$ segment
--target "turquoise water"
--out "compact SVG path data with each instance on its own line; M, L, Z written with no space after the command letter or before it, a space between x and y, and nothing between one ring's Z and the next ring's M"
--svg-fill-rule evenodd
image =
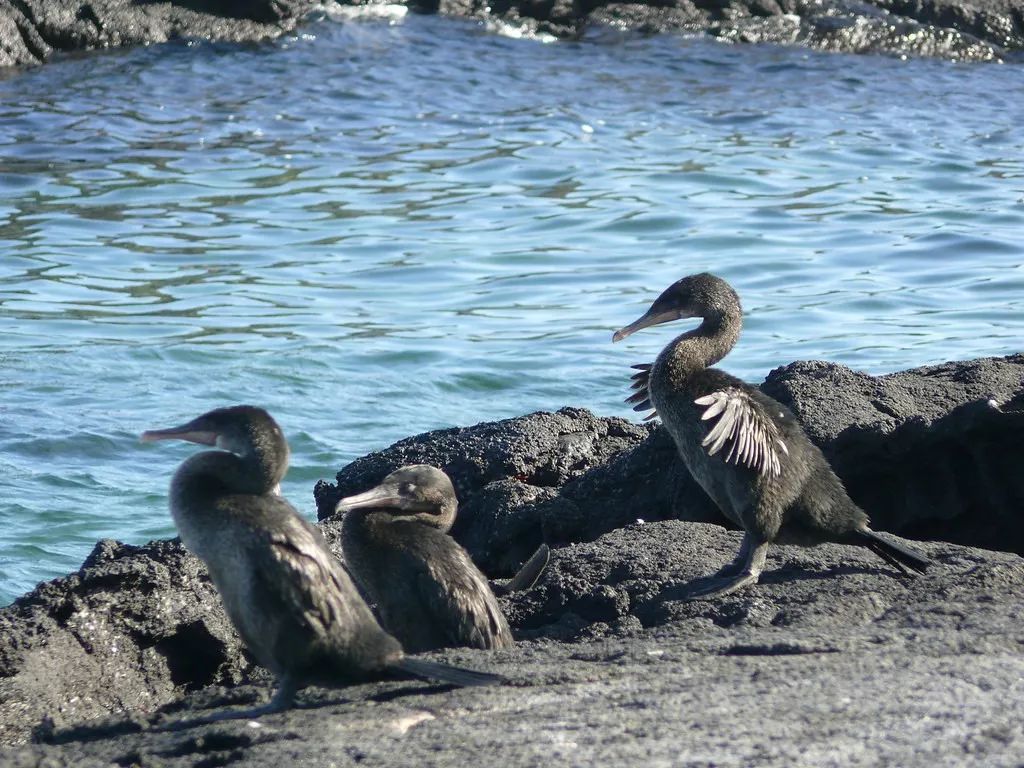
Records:
M613 347L609 336L675 278L707 268L734 282L748 312L746 331L725 367L753 381L795 359L824 358L876 373L952 359L1020 352L1024 295L1024 74L1019 67L840 56L667 37L551 43L500 36L469 23L411 17L318 23L294 38L260 46L169 46L70 59L0 81L0 582L0 603L78 565L99 536L136 542L173 535L164 497L169 476L191 446L137 443L142 429L178 424L213 406L241 402L262 403L281 421L295 452L283 492L306 514L313 515L312 485L352 459L411 433L572 405L624 416L630 363L652 359L670 332L651 330Z

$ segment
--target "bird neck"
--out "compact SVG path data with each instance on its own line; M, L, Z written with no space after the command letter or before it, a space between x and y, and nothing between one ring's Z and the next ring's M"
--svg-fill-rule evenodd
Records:
M239 455L226 451L206 451L192 456L182 464L172 480L171 494L175 498L200 495L204 496L234 494L262 495L273 491L285 474L287 467L287 458L283 461L273 452L256 448L243 455Z
M379 560L381 552L389 552L398 549L404 549L408 541L408 527L397 525L388 512L372 508L347 510L342 518L341 533L341 542L346 561L357 570L365 568L373 569L381 567Z
M402 514L392 510L372 507L350 509L344 513L343 526L355 531L367 532L379 536L405 536L411 531L417 531L428 528L436 529L438 528L432 516L412 513ZM410 529L410 525L416 526Z
M689 370L699 370L712 366L725 357L737 342L742 325L742 317L739 309L731 309L709 311L703 318L701 325L676 337L667 347L666 352L674 367L679 367Z

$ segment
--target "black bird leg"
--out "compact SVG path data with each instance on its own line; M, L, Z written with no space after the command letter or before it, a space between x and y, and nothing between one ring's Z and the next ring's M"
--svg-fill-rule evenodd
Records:
M703 586L693 588L686 593L684 599L689 600L718 598L757 583L766 561L768 542L759 542L749 531L744 536L740 550L735 560L710 577Z
M200 717L182 720L153 728L157 731L179 731L203 725L232 720L247 720L286 710L293 706L297 687L289 677L283 677L280 681L277 690L269 702L261 706L238 710L224 710Z

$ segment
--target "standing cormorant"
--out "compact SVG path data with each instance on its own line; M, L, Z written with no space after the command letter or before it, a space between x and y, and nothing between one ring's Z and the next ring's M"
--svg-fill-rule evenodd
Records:
M637 410L654 409L673 438L685 466L727 517L746 531L736 560L721 570L707 586L690 590L687 598L716 598L757 582L764 565L769 542L811 545L828 542L864 545L895 567L923 572L931 561L909 547L884 539L868 527L869 517L851 499L819 449L807 437L793 415L784 405L735 377L711 366L721 360L735 345L743 322L739 297L727 282L707 272L682 278L663 292L642 317L613 334L614 343L643 328L683 318L702 317L702 324L670 341L652 366L640 366L633 387L639 391L630 398Z
M331 686L369 678L393 669L460 685L494 684L502 678L405 656L399 642L381 628L340 563L330 551L319 530L302 518L275 490L288 468L289 448L280 427L264 409L244 405L213 410L179 427L144 432L142 441L178 439L224 449L199 453L185 460L174 475L170 490L170 509L184 545L205 563L230 619L257 661L275 675L279 687L269 704L256 709L213 716L207 720L249 717L289 708L298 688L311 684Z
M444 532L452 525L458 504L451 481L443 471L430 465L410 465L390 473L376 488L339 500L335 510L344 513L340 538L346 564L376 610L383 624L411 653L455 645L488 649L508 647L514 643L512 634L487 580L460 545Z

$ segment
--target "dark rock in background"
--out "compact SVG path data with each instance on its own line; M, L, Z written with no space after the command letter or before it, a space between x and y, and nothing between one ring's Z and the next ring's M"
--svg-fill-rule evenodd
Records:
M78 573L42 585L0 612L0 744L36 743L0 752L0 764L18 766L293 764L485 764L499 753L506 765L533 765L556 758L583 764L829 764L842 754L844 764L932 765L947 762L1014 766L1024 748L1024 602L1024 563L1018 555L965 547L963 541L1024 552L1021 421L1024 417L1024 355L933 366L876 378L824 363L797 363L773 372L763 388L790 404L880 529L954 540L920 544L936 565L921 577L905 578L858 546L772 547L761 585L716 601L683 602L682 585L714 571L736 554L740 533L705 523L718 515L682 466L663 430L572 408L412 437L351 464L314 491L321 515L331 515L338 496L366 489L402 463L434 462L453 474L462 505L455 533L491 576L510 575L542 539L554 545L550 566L534 589L502 599L520 643L506 652L448 651L434 657L507 675L512 685L495 689L452 690L417 682L389 681L331 691L309 688L300 699L311 707L247 722L205 726L175 733L141 730L152 724L266 699L270 677L247 660L199 561L172 541L137 547L102 541ZM339 521L330 518L323 530L332 539Z
M853 0L648 0L644 2L608 2L598 0L416 0L408 4L417 10L473 18L496 18L560 37L578 38L596 26L648 34L674 31L708 34L728 42L788 45L797 44L834 52L944 57L959 60L997 60L1024 49L1024 4L1017 0L870 0L864 3Z
M0 0L0 66L26 66L46 62L56 53L141 45L188 39L246 42L273 38L291 29L319 4L308 0L182 0L176 2L156 2L152 0Z
M521 2L491 3L478 0L468 12L460 1L458 15L478 16L492 14L512 23L523 22L559 37L579 37L598 27L643 33L679 32L710 35L725 42L785 45L803 45L823 51L880 54L916 57L938 57L964 61L990 61L1019 56L1024 44L1024 4L1017 2L975 3L830 0L656 0L649 2L609 2L545 3Z
M619 419L601 419L584 410L565 408L555 414L540 413L462 429L445 429L401 440L387 450L357 459L338 473L336 485L320 481L313 490L318 518L332 517L337 500L374 486L388 473L405 464L433 464L449 474L460 498L459 516L451 533L492 576L508 577L544 542L554 545L595 539L606 531L642 516L652 520L675 516L673 500L678 497L703 496L684 467L674 461L675 450L666 434ZM708 516L698 519L719 519L718 512L700 500L691 506L708 510ZM666 467L672 474L666 483Z
M1024 394L1024 354L931 366L874 378L831 363L799 362L773 371L761 388L793 409L811 438L821 447L853 497L880 527L914 538L936 539L1024 554L1024 444L1024 413L993 406Z
M917 538L929 538L1024 553L1024 442L1024 414L990 405L1024 395L1024 354L926 367L875 378L828 362L801 362L773 371L762 388L793 409L813 441L821 447L854 498L870 515L874 528ZM552 546L588 540L636 520L725 521L681 463L664 429L597 417L584 410L566 408L555 414L539 413L475 427L434 432L404 440L387 449L356 460L337 474L337 485L320 482L314 490L320 519L332 516L337 498L370 488L391 471L406 463L433 463L451 474L460 499L459 518L452 532L489 574L509 577L543 540Z
M496 20L565 38L578 38L595 30L653 33L673 31L707 34L728 42L806 45L820 50L914 56L935 56L958 60L991 61L1017 56L1024 50L1024 0L716 0L648 0L644 2L605 2L601 0L404 0L413 11L492 21ZM181 0L172 3L150 0L0 0L0 67L33 65L48 61L54 54L188 39L249 42L275 38L307 20L325 17L324 5L308 0ZM350 0L346 5L373 4L362 0Z
M467 428L442 430L402 440L389 448L354 461L338 473L336 485L320 482L314 490L320 520L331 517L338 499L373 487L388 473L405 464L428 463L444 469L452 479L461 503L453 534L492 577L510 577L543 540L553 546L572 541L586 541L639 518L653 520L675 517L708 520L721 518L675 456L671 441L662 431L616 419L600 418L583 409L565 408L556 413L540 413ZM685 505L686 513L675 507Z

